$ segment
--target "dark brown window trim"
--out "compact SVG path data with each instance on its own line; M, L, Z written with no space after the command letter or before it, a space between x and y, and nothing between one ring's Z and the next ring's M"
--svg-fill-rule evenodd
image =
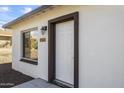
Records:
M35 27L27 29L21 31L22 33L25 32L33 31L38 30L38 27Z
M79 37L78 32L79 34L78 30L79 32L79 14L78 12L74 12L74 13L69 14L53 19L49 20L48 23L48 81L50 82L54 82L55 80L55 74L56 76L55 67L55 59L56 55L55 52L56 48L55 43L55 34L56 36L55 25L58 23L65 22L67 21L74 20L74 87L77 88L79 87L79 61L78 63L79 59L79 44L78 40L79 42Z
M30 60L22 58L22 59L19 60L22 62L29 63L34 65L38 65L38 62L33 60Z
M23 34L27 32L34 31L38 30L38 27L32 27L34 28L25 29L27 30L22 30L21 33L22 43L21 41L22 45L22 49L21 47L22 51L22 57L24 57L24 49L23 51L24 46L23 41L24 43L23 39L23 37L24 39ZM38 62L34 60L30 60L29 58L29 60L24 58L21 58L20 61L23 62L35 65L38 65Z

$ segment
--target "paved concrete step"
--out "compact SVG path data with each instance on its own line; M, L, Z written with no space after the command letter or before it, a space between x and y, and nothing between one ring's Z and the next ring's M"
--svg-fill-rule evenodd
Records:
M36 79L34 79L30 81L24 83L16 86L12 88L60 88L60 87L53 84L49 83L46 81L42 79L38 78Z

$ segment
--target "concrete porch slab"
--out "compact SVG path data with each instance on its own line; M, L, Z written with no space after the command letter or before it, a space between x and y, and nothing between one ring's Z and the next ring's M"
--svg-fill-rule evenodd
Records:
M44 79L36 78L38 79L34 79L30 81L24 83L16 86L12 88L62 88L60 87L55 85L47 82L48 81L42 80Z

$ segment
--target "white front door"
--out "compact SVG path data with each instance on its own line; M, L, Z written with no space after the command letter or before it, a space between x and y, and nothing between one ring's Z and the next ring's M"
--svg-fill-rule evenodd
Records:
M56 74L56 79L59 80L63 81L70 84L74 85L74 21L69 21L65 22L56 24L56 63L55 68L56 66L55 70Z

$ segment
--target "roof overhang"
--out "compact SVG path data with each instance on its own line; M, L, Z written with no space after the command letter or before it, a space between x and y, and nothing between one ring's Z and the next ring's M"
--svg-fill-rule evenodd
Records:
M44 10L54 6L55 5L44 5L42 6L41 6L28 13L25 14L12 21L8 22L8 23L3 25L2 27L5 28L11 28L11 26L20 21L26 18L39 12L44 11Z

